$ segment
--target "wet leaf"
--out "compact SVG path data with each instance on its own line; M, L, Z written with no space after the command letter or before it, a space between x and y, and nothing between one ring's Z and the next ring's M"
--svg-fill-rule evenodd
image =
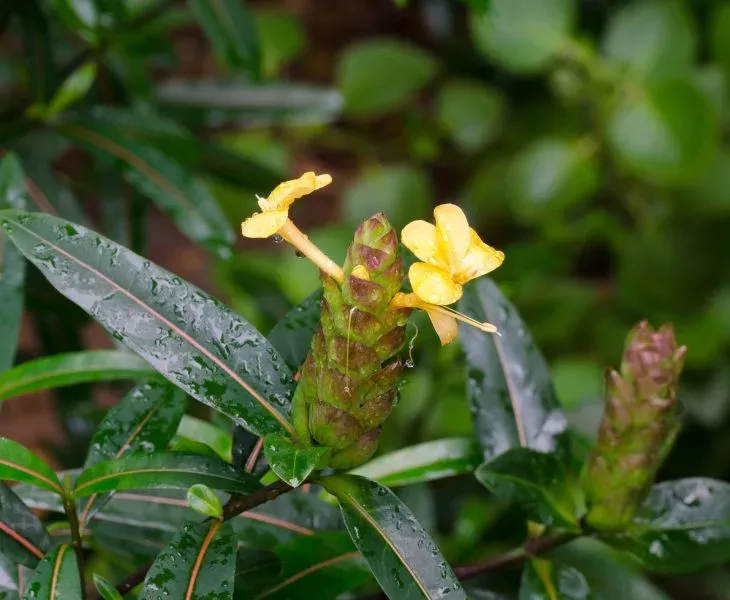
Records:
M516 504L524 511L528 519L553 527L577 527L577 511L574 487L564 466L555 455L540 452L526 448L513 448L480 466L475 473L477 479L494 494L509 504Z
M215 520L211 522L187 524L158 556L148 573L139 594L139 600L157 600L162 597L189 600L215 597L218 600L232 599L236 564L236 539L229 524Z
M208 37L219 60L228 65L245 69L256 79L260 75L261 61L258 37L253 14L242 0L189 0L189 5Z
M25 261L22 255L4 236L0 235L0 307L0 339L4 341L0 345L0 373L11 367L15 359L23 306L25 274ZM25 179L25 175L19 162L15 155L7 154L0 159L0 209L9 208L24 209L27 204Z
M115 586L99 574L95 573L94 572L93 577L94 584L100 596L104 600L123 600L122 595L116 590Z
M10 398L39 391L77 384L118 379L143 379L158 378L155 372L147 362L128 352L101 350L62 354L36 359L23 363L0 375L0 401Z
M526 564L523 570L519 593L519 600L588 600L592 598L589 586L585 578L577 569L542 559L531 559Z
M88 116L65 120L55 126L57 131L110 161L139 193L153 200L163 212L167 213L181 230L192 240L202 244L226 259L231 253L230 247L235 239L233 230L216 201L205 186L193 177L180 165L169 159L152 146L130 139L125 132L106 119Z
M688 573L722 564L730 560L730 483L698 477L660 483L654 486L640 508L627 534L605 540L610 543L627 550L638 559L642 566L651 571L663 573Z
M176 436L185 440L193 441L204 444L213 450L215 454L227 462L231 462L232 446L232 435L212 423L185 414L180 421Z
M263 450L272 471L281 479L293 487L299 487L318 466L329 452L329 448L312 446L308 447L299 447L289 438L281 436L272 435L265 438Z
M482 462L481 451L476 441L464 438L452 438L427 442L382 455L355 469L350 473L372 479L391 488L440 479L473 472Z
M69 544L62 544L50 551L38 565L32 579L29 583L24 596L24 600L77 600L82 597L81 590L81 585L75 552Z
M335 600L345 593L356 588L369 580L371 576L367 564L355 548L346 532L327 532L311 537L301 537L279 546L274 550L281 562L281 571L264 584L249 586L244 578L240 579L245 597L275 600L287 600L297 598L317 598L317 600Z
M167 383L152 383L142 385L132 390L110 410L99 425L91 441L84 468L88 468L106 459L117 459L126 453L142 453L149 454L166 448L167 444L173 436L186 407L186 396L178 389ZM100 497L93 495L80 504L80 517L82 524L108 500L108 496Z
M207 486L200 484L195 484L188 489L187 494L187 500L190 507L197 512L203 515L215 518L220 518L223 512L220 500L216 493Z
M55 473L48 465L32 452L20 444L9 439L0 437L0 480L18 481L31 484L54 492L63 496L64 489Z
M344 520L353 541L366 560L383 591L394 600L407 600L419 598L454 600L467 597L461 584L429 535L418 522L407 507L387 488L367 479L351 475L338 475L322 479L321 484L339 500Z
M247 322L199 289L126 249L87 229L47 215L3 211L0 215L3 226L15 243L59 291L78 304L115 336L140 355L168 379L198 400L229 416L234 422L260 435L293 429L288 420L293 379L290 371L267 340Z
M292 371L296 372L305 360L312 339L320 320L322 292L321 288L310 295L284 315L276 324L269 333L267 337Z
M223 461L200 455L169 452L147 455L131 454L97 464L83 471L76 481L73 495L77 498L92 494L120 490L185 488L197 483L202 483L213 488L234 492L249 492L259 488L260 484L246 473L237 473L233 467Z
M563 462L568 456L567 422L557 400L547 365L516 309L489 278L483 278L465 289L464 295L458 304L458 310L480 321L487 321L497 326L502 336L483 333L472 327L460 327L459 335L467 364L467 391L473 411L476 434L482 448L485 460L489 460L512 448L523 446L542 452L555 452Z
M38 518L9 487L0 482L0 555L17 565L22 564L34 568L40 558L42 559L51 542L44 526Z

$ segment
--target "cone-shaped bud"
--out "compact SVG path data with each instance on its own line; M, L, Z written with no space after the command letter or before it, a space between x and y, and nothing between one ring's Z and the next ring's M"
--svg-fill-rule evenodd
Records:
M620 372L611 371L608 376L603 419L600 425L597 442L583 473L583 484L588 508L587 523L594 528L601 530L621 530L629 524L653 481L657 472L673 443L679 428L677 387L687 348L677 346L672 327L666 324L656 332L645 321L638 324L628 335Z
M326 274L322 274L323 292L320 323L312 342L293 401L293 417L299 443L320 445L332 448L331 466L340 469L350 468L365 462L376 450L380 427L396 401L396 384L403 365L397 354L405 343L405 326L410 310L389 308L389 303L402 286L403 272L396 232L383 214L379 213L362 223L356 232L345 261L343 283L339 284Z

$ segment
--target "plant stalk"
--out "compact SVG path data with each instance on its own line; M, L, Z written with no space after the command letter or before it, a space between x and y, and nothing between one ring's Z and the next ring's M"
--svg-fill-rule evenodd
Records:
M76 504L74 500L67 494L64 498L64 509L69 526L72 543L76 554L79 573L81 584L81 588L82 600L86 600L86 585L84 568L83 545Z

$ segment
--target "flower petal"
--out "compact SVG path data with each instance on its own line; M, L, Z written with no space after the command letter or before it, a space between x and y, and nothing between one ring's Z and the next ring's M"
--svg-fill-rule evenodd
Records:
M458 336L458 324L456 319L449 315L439 313L426 309L427 314L441 342L442 346L446 345L453 341Z
M472 228L471 233L471 244L466 256L461 263L460 268L456 275L455 279L460 283L464 283L488 273L494 270L500 266L504 260L505 256L503 252L495 249L482 241L477 233Z
M245 220L241 226L242 236L249 238L266 238L273 235L286 223L288 216L288 210L273 210L255 214Z
M305 173L297 179L284 182L280 184L271 192L266 200L270 210L279 210L287 208L297 199L329 184L332 180L331 176L326 174L317 176L315 173L310 171Z
M418 220L410 223L404 227L401 233L401 242L420 260L441 267L448 270L448 262L443 250L440 237L437 228L432 224L422 220Z
M453 281L449 273L445 270L439 267L420 262L412 264L409 270L409 279L415 294L422 300L428 303L438 305L447 305L455 302L462 296L462 287Z
M460 208L453 204L441 204L434 209L434 215L438 231L444 246L444 250L448 259L452 273L458 272L462 261L466 256L471 242L470 229L466 216Z

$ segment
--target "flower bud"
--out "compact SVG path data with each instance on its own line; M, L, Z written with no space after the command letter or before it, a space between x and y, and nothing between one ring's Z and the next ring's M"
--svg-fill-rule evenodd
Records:
M679 430L677 387L687 348L677 346L671 325L664 325L656 332L644 320L629 333L619 373L613 370L608 374L603 418L600 425L596 445L586 465L582 478L588 509L586 520L589 525L598 530L621 530L629 524L648 491Z

